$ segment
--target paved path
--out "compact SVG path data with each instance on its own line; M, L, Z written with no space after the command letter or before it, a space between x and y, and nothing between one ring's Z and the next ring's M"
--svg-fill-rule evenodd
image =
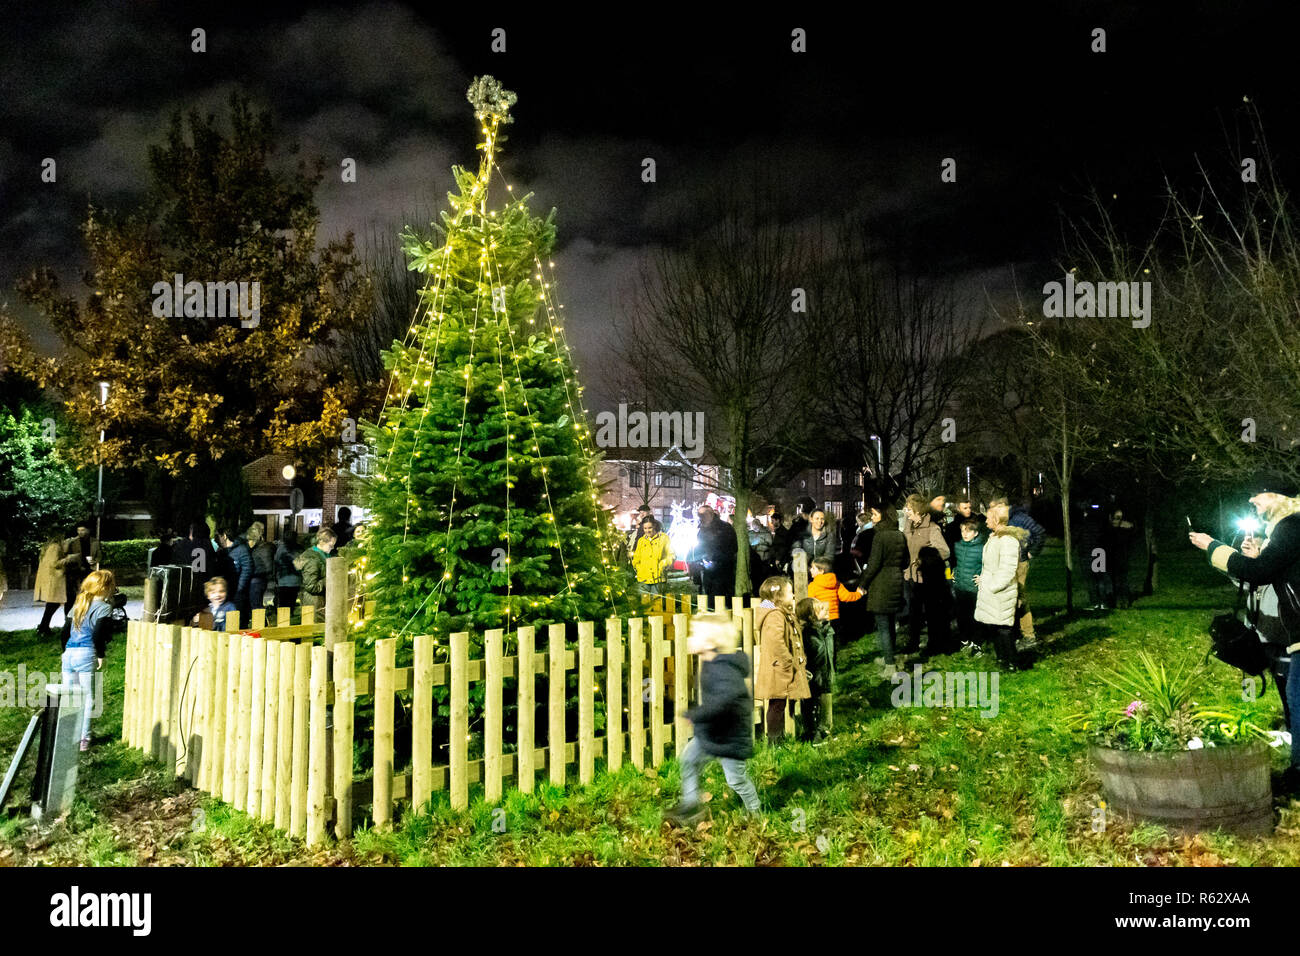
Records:
M39 625L45 606L33 604L33 590L8 590L0 604L0 632L34 629ZM143 600L137 599L128 601L126 608L128 617L133 620L138 620L142 614ZM53 614L51 626L56 629L61 626L63 619L62 607Z

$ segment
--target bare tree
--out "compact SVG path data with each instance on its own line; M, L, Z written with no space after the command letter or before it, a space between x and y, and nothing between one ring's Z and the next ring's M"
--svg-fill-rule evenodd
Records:
M982 321L959 315L951 290L943 283L931 283L905 273L899 264L882 261L874 252L870 236L862 224L844 221L837 230L832 250L820 269L816 312L825 386L819 396L829 404L834 427L865 461L874 462L886 480L892 475L902 488L914 481L946 438L941 427L943 417L969 368L960 359L981 335Z
M707 227L693 231L687 222L680 224L689 237L676 246L661 249L643 264L634 301L617 327L623 360L638 389L666 411L705 412L705 445L720 465L718 489L736 498L736 594L750 590L749 547L745 518L753 495L768 487L772 479L805 454L808 386L824 374L809 349L810 331L805 315L794 311L798 290L809 286L813 265L809 243L792 227L767 214L769 192L755 184L747 192L721 187L705 200ZM708 486L711 479L697 466L697 480Z

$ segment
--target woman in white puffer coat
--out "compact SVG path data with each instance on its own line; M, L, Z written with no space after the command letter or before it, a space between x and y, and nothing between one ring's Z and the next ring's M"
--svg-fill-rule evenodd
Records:
M990 506L987 513L987 522L990 534L983 550L981 573L975 577L978 589L974 619L991 629L995 649L1000 665L1008 669L1017 669L1015 634L1013 630L1017 597L1016 571L1019 563L1021 540L1029 534L1026 530L1008 524L1009 510L1006 504Z

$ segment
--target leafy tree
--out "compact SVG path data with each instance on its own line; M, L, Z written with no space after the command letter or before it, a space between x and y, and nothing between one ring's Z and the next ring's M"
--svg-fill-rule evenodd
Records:
M380 471L370 490L371 521L364 551L365 573L378 610L367 631L370 638L503 628L606 617L622 610L626 586L605 550L611 530L599 503L595 455L549 283L542 279L543 262L555 243L554 210L545 220L529 214L526 195L489 211L488 194L497 149L515 97L488 76L473 83L469 94L485 138L478 173L453 166L456 187L433 242L408 231L405 246L412 268L428 278L408 334L384 355L391 376L384 410L367 428Z
M72 522L88 514L93 495L85 480L59 451L48 430L49 423L54 421L52 409L38 405L25 407L16 413L0 408L0 541L5 541L10 560L34 561L46 536L52 533L65 531Z
M92 266L87 278L93 292L82 305L63 293L52 269L40 268L19 284L22 295L44 313L66 346L66 356L42 359L11 325L5 337L14 347L8 364L62 396L66 412L82 437L71 453L77 461L98 462L100 429L106 433L102 451L106 468L145 468L166 486L165 500L156 503L163 521L201 513L213 486L271 449L291 452L323 473L336 465L340 428L356 389L321 372L310 360L313 343L363 317L368 307L369 283L358 277L351 236L316 249L318 211L311 197L323 174L322 161L288 170L276 155L276 136L268 114L258 114L236 93L231 98L227 133L213 116L174 117L164 144L149 148L150 192L142 206L122 216L91 206L83 230ZM187 282L258 282L261 321L246 328L240 316L217 317L215 296L174 303L173 317L160 317L157 284L171 285L177 273ZM98 381L110 383L107 402L101 406Z

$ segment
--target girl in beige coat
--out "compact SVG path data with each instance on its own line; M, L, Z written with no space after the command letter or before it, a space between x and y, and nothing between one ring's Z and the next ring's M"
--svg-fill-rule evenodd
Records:
M767 700L766 719L766 733L769 744L779 743L784 734L786 701L808 699L811 695L807 672L807 663L799 628L794 615L793 586L787 577L770 577L760 586L759 595L762 600L755 614L755 628L758 634L760 661L754 684L754 697Z

